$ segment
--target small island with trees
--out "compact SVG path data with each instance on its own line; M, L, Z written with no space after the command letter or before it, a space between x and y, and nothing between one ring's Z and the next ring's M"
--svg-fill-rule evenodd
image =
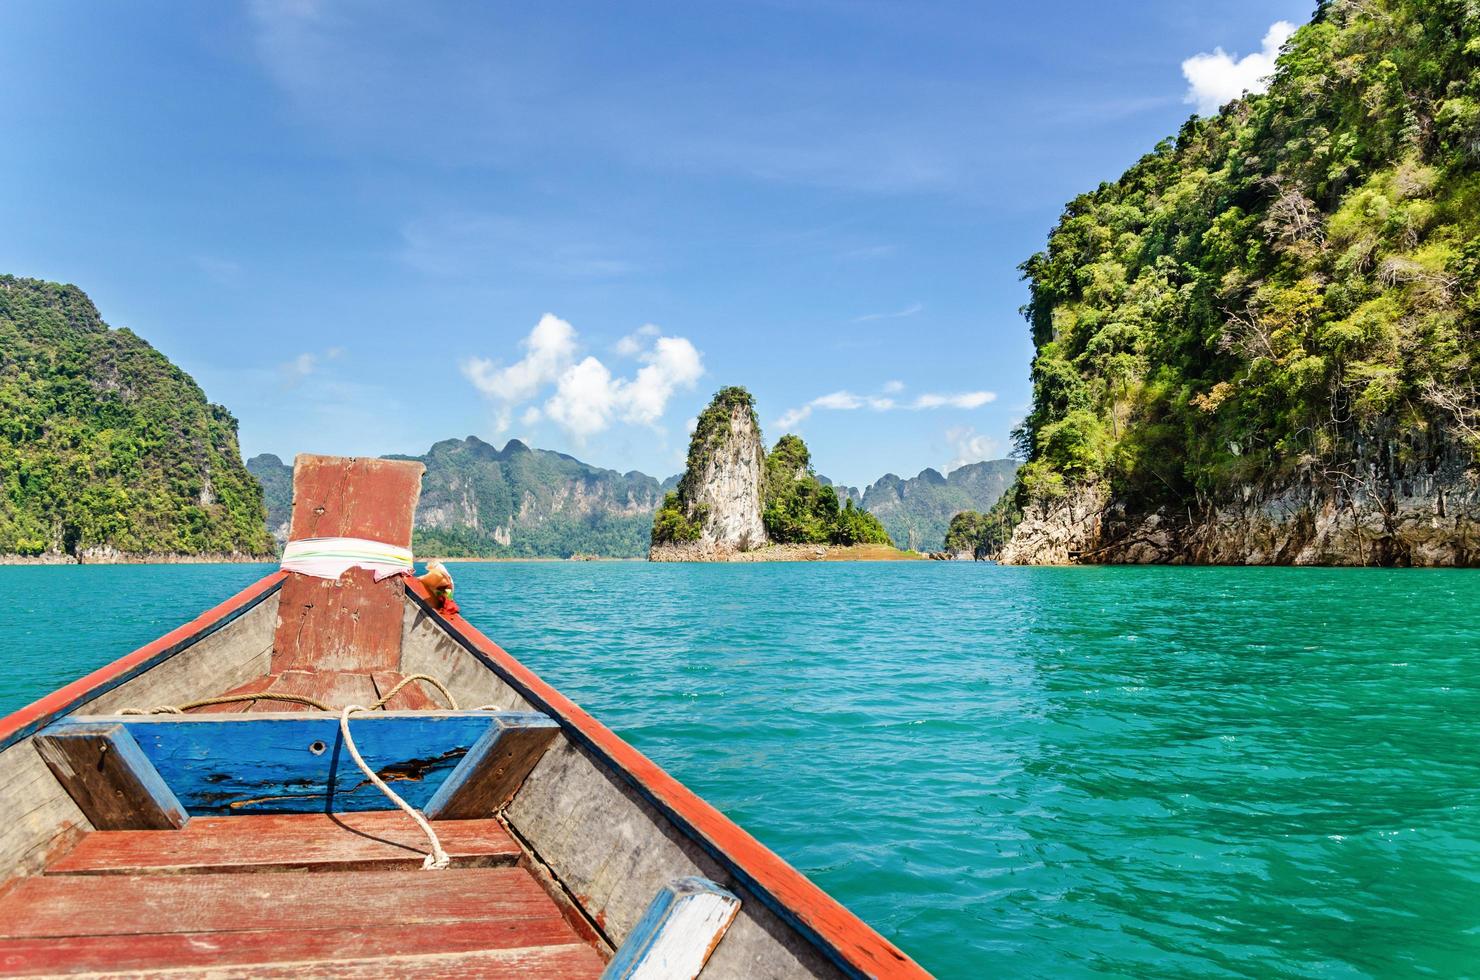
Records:
M817 478L805 441L793 434L784 435L766 452L752 396L743 386L721 388L698 419L689 447L686 469L676 489L668 493L653 520L651 561L881 560L924 557L895 548L880 520Z

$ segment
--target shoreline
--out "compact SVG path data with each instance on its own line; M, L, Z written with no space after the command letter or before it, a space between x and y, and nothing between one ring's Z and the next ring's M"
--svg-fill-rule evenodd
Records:
M25 556L0 554L0 566L18 566L144 565L217 564L273 564L279 562L280 555L255 556L222 554L182 555L122 554L78 558L67 555L55 555ZM436 560L446 563L587 563L644 562L645 557L608 557L584 556L567 558L555 556L523 557L507 557L489 556L471 557L441 556L433 554L415 557L418 564Z
M239 564L272 563L278 560L277 555L264 555L256 556L227 553L212 553L196 555L112 553L79 557L68 555L45 554L37 556L10 555L0 554L0 566L67 566L90 565L161 565L184 564Z
M714 563L803 562L863 562L930 561L928 554L902 551L889 545L774 544L750 551L738 551L700 542L689 544L656 546L650 551L648 561L660 563Z
M518 557L489 556L467 557L429 555L416 557L417 563L434 560L449 563L604 563L639 562L647 560L642 557L574 556L570 557L546 556Z

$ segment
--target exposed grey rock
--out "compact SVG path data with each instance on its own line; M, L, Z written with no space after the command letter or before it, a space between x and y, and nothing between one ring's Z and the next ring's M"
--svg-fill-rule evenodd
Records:
M1308 468L1280 485L1244 488L1237 499L1220 502L1199 512L1163 510L1139 514L1098 486L1081 486L1054 500L1031 504L1000 559L1006 564L1119 563L1166 563L1175 564L1471 566L1480 564L1480 474L1469 468L1466 453L1450 452L1415 463L1393 464L1384 456L1356 462L1338 474Z
M699 514L702 531L701 541L725 549L748 551L768 544L762 516L762 505L765 452L760 431L750 405L737 403L729 407L728 424L712 434L704 451L702 469L689 476L694 513Z

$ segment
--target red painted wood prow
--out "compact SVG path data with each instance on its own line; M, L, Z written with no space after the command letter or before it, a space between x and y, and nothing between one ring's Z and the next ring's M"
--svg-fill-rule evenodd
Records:
M371 571L356 566L334 581L291 572L282 586L271 673L293 670L368 672L397 670L400 664L404 586L400 575L376 582ZM295 459L290 541L318 537L350 537L367 539L409 548L424 467L421 463L364 457L338 457L301 454Z

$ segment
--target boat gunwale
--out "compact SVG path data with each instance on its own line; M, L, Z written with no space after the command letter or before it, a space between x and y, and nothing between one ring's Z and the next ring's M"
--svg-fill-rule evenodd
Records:
M156 639L0 719L0 753L30 737L47 725L165 662L235 621L279 590L288 574L277 570L268 574L221 603Z
M855 976L930 977L929 973L841 903L693 791L577 705L462 617L448 618L433 606L429 592L415 577L408 577L406 594L439 627L535 707L551 716L573 740L615 771L676 828L727 869L775 914L806 938L844 973Z

